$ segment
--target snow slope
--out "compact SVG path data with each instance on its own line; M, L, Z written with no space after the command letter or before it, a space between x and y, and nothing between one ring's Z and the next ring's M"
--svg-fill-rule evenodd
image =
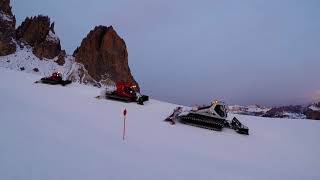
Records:
M57 57L52 60L46 59L41 60L32 53L32 49L30 46L23 44L20 48L17 44L17 49L15 53L5 56L0 56L0 67L3 67L15 70L19 70L23 67L25 72L37 74L44 76L48 76L52 74L54 72L59 72L65 77L68 75L74 63L74 58L71 56L67 56L65 59L65 64L62 66L58 65L55 61L59 58ZM36 72L32 69L38 68L38 72ZM57 37L49 37L53 39Z
M143 106L107 100L98 100L93 97L99 94L101 89L74 84L65 87L31 83L41 77L37 75L0 68L0 180L87 180L116 179L177 179L190 180L199 179L203 180L222 179L268 180L273 179L320 179L320 158L319 153L320 121L315 121L275 119L237 115L240 120L250 128L250 136L239 135L228 129L218 132L177 124L173 126L162 120L172 112L176 105L154 100L149 101ZM125 107L128 111L127 126L127 139L122 141L122 112Z
M83 64L75 62L75 57L68 55L65 56L65 62L62 66L57 63L58 59L58 56L52 59L48 59L44 58L42 60L35 56L32 51L32 47L21 42L19 46L16 42L17 49L15 53L5 56L0 56L0 67L8 68L14 70L23 71L44 76L50 76L54 72L60 72L65 80L66 79L71 80L78 83L96 86L101 86L107 88L111 88L114 86L113 81L110 80L109 85L101 82L109 80L105 78L99 82L96 82L88 73ZM50 31L47 37L47 41L59 41L58 37ZM37 69L37 71L34 70Z

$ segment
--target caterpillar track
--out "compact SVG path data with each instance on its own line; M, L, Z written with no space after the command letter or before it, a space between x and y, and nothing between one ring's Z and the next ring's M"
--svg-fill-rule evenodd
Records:
M225 120L216 118L209 118L209 117L192 114L187 114L189 115L181 116L180 118L180 122L184 124L188 124L189 125L198 127L207 129L216 131L220 131L223 129L225 122Z

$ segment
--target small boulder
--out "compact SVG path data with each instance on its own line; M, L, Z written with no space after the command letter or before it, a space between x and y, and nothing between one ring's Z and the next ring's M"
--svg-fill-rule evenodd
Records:
M63 50L59 53L58 57L59 58L55 61L58 65L63 66L65 62L66 52L67 51Z

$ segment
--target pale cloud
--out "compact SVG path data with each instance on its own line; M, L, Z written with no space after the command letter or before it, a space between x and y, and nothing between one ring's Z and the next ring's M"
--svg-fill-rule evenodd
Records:
M320 100L320 90L319 90L315 92L314 93L312 96L313 101L319 102Z

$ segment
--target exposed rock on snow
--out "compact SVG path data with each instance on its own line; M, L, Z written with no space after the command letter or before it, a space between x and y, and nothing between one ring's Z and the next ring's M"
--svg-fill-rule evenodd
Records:
M108 83L96 82L88 73L88 72L81 63L76 63L73 56L66 55L65 51L61 51L58 57L53 58L55 59L49 60L47 59L41 60L32 53L32 47L29 46L22 43L21 46L23 47L22 49L18 48L17 49L16 53L5 56L0 57L0 67L3 67L16 70L22 70L28 72L28 73L39 74L43 76L48 76L57 71L62 74L64 79L72 80L73 82L77 82L81 84L92 85L92 86L101 87L103 83L103 87L114 86L112 82Z
M33 47L33 52L37 57L41 59L43 58L52 59L57 56L58 56L61 50L60 40L59 39L54 33L54 26L52 23L50 27L50 20L48 16L44 16L40 15L38 16L29 18L28 16L23 23L17 28L16 33L17 39L24 42L28 43L29 45Z
M50 30L47 36L46 37L46 41L50 41L55 43L59 43L59 38L53 33L54 32Z
M307 107L305 113L307 118L310 119L320 120L320 102L313 104Z
M311 109L315 111L320 111L320 102L316 103L315 103L308 107Z
M96 81L91 77L86 69L85 69L83 64L75 62L76 63L73 63L71 68L68 74L66 75L68 79L74 82L77 82L81 84L87 84L99 87L101 87L101 84Z
M74 58L71 56L66 56L65 61L65 63L61 66L54 61L58 61L58 57L56 57L52 60L48 60L48 59L41 60L32 53L32 47L29 46L22 43L22 49L18 48L17 49L16 53L5 56L0 57L0 67L3 67L11 69L19 70L23 67L24 68L26 72L38 74L45 76L51 75L53 72L58 71L62 73L63 77L67 77L67 75L69 72L74 62Z
M87 69L90 76L97 81L105 85L115 82L122 81L130 82L138 85L131 74L130 69L128 65L128 55L125 42L115 31L112 26L108 27L104 26L98 26L94 28L94 30L90 31L86 38L83 39L80 47L76 49L74 53L75 61L83 64L85 69Z
M58 59L55 61L57 64L62 66L65 62L65 59L67 55L66 56L66 52L67 51L64 50L60 51L60 52L58 56Z
M12 13L10 5L10 0L0 0L0 56L3 56L14 53L16 51L15 38L15 25L16 21L15 18Z

